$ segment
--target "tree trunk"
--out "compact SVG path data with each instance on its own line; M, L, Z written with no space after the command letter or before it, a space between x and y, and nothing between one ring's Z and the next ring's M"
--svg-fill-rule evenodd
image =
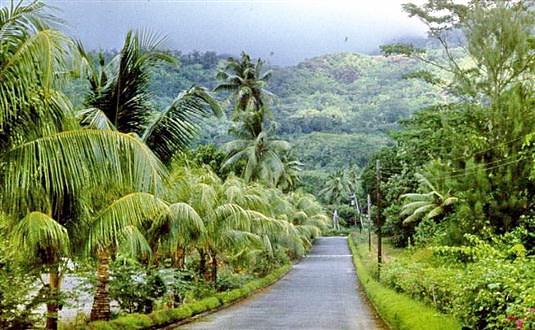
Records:
M57 270L49 273L49 293L46 306L47 307L47 311L46 330L58 330L59 308L60 310L59 301L59 294L61 282L61 278Z
M180 270L184 269L185 259L185 249L181 248L178 248L174 254L173 259L173 267Z
M217 285L217 274L218 268L216 254L212 254L211 257L211 280L215 288Z
M205 250L199 250L200 259L199 262L199 276L205 276L206 270L206 253L203 251Z
M97 253L98 260L97 273L97 282L90 318L91 321L102 320L109 320L111 315L110 306L110 301L108 284L109 278L109 272L110 254L107 249L99 249Z

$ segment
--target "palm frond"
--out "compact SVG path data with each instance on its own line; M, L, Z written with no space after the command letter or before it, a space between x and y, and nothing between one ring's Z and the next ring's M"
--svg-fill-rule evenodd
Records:
M425 215L426 218L431 219L435 218L443 214L444 213L444 209L440 206L436 206L438 207L433 208L430 212Z
M80 118L80 123L85 127L93 129L108 130L117 130L113 124L102 110L95 108L89 108L81 111L77 114Z
M60 224L46 214L36 211L28 214L15 226L12 239L15 249L21 253L21 255L30 258L39 258L44 264L58 262L60 257L67 256L70 249L70 243L69 236L66 229Z
M44 192L62 197L66 192L74 192L91 187L104 186L110 182L121 183L128 187L140 191L160 192L163 188L163 181L166 177L167 173L165 168L141 140L135 136L112 131L92 130L87 129L63 132L41 138L19 145L6 153L3 160L7 162L5 170L5 190L13 208L22 207L31 196L40 195Z
M205 89L198 87L193 87L179 95L166 110L161 113L154 122L150 124L143 135L143 139L149 146L162 160L167 161L175 154L180 151L184 150L198 133L199 123L210 114L220 117L224 114L217 101L210 96Z
M139 257L149 257L152 253L150 245L146 238L137 226L132 225L128 225L121 229L120 235L118 239L118 244L119 250L122 255L129 256L134 258Z
M130 226L137 227L141 226L144 222L150 219L155 219L163 213L167 212L167 204L150 193L145 193L137 192L129 194L118 199L98 213L90 227L89 237L87 243L88 251L92 251L97 247L118 246L123 237L125 228ZM131 229L127 229L131 233Z
M403 224L408 224L421 219L428 211L434 208L434 205L430 204L419 207L415 210L414 211L410 216L405 219L404 218Z

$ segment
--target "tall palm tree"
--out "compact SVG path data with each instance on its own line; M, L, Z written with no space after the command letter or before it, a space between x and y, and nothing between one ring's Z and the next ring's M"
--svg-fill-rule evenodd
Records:
M241 120L243 124L252 136L258 136L263 130L262 126L266 113L268 110L267 105L274 95L265 88L268 81L272 74L271 70L263 71L264 62L260 59L255 62L252 61L249 55L243 52L240 59L229 58L224 67L217 72L216 78L223 81L213 89L217 92L228 92L234 103L233 120Z
M76 121L70 102L60 91L61 73L68 71L67 54L74 44L51 26L60 23L47 12L43 3L37 1L12 3L0 9L0 164L2 171L0 178L0 201L3 209L15 219L21 219L10 224L16 244L34 263L35 268L48 270L47 329L57 329L59 307L58 298L63 270L63 261L71 255L79 228L78 215L85 211L84 201L81 197L84 190L116 182L143 191L160 191L166 171L163 166L142 141L134 136L117 132L94 130L81 130Z
M239 139L229 142L222 147L229 155L228 159L223 164L223 168L236 164L241 161L245 162L242 175L246 181L253 181L258 180L265 183L270 186L275 186L279 178L284 174L285 166L280 155L289 151L290 147L288 142L281 140L274 140L270 139L266 132L261 132L257 137L248 139Z
M414 174L420 183L420 189L425 192L421 193L410 193L402 195L401 198L404 198L406 201L402 208L401 216L407 216L402 223L405 224L416 222L422 219L436 219L445 214L454 204L458 202L458 198L450 195L449 191L445 193L440 192L425 176L419 173Z
M249 248L262 249L266 247L265 235L276 234L287 230L285 223L265 215L269 207L265 198L260 192L256 186L248 185L240 179L232 177L223 182L209 170L203 169L199 171L185 171L183 179L189 189L183 189L179 197L194 209L204 223L205 230L200 237L196 244L198 250L201 257L200 274L206 274L205 264L208 257L210 264L209 278L215 285L217 280L218 266L223 256L238 254Z
M301 173L303 169L304 164L294 158L287 152L281 157L281 161L283 165L283 168L279 175L275 179L275 185L281 189L285 192L288 192L295 189L301 180Z
M128 31L123 47L117 56L106 64L103 55L96 59L84 50L82 45L78 42L78 50L83 59L82 71L87 76L90 86L90 91L86 98L86 104L88 108L81 112L81 122L86 126L103 129L114 129L122 132L139 134L142 139L161 160L168 161L176 152L184 149L196 135L199 129L198 122L211 113L217 116L222 116L222 111L217 101L211 97L205 89L200 87L193 87L179 94L175 100L162 112L156 111L150 101L150 94L148 90L150 79L150 68L161 61L173 62L174 58L159 50L163 39L151 34Z
M327 202L331 204L335 204L339 203L343 199L348 197L351 191L351 187L350 182L345 171L339 170L329 175L324 188L318 193L323 196Z
M91 320L107 320L111 317L109 291L108 293L109 267L110 259L121 245L128 244L130 252L135 255L141 253L150 254L151 250L143 234L143 226L146 221L166 215L168 211L167 204L152 194L146 193L134 192L121 197L115 200L92 217L88 226L88 236L86 242L87 248L86 252L90 255L96 254L98 260L97 273L97 281L91 314Z
M229 92L234 100L235 105L234 109L236 113L242 112L247 110L260 111L266 106L270 99L272 93L265 89L267 83L273 72L270 70L264 72L263 68L265 63L260 58L255 62L252 61L249 55L243 52L240 59L229 58L222 69L217 71L216 78L223 81L213 89L217 92Z

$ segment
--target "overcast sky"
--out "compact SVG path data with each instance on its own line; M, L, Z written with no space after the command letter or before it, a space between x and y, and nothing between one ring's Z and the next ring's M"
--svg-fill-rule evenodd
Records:
M272 63L282 65L294 64L304 59L323 54L344 51L372 52L377 50L378 45L398 37L411 36L425 36L425 29L418 20L409 18L401 10L401 6L406 0L224 0L191 0L187 1L137 0L51 0L45 1L62 10L61 16L69 23L69 33L83 41L87 48L119 48L126 32L129 28L150 30L167 36L167 47L184 51L199 50L213 50L219 53L238 54L243 50L267 59Z

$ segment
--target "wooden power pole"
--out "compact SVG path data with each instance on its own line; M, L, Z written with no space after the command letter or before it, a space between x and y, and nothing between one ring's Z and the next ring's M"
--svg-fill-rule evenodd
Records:
M382 260L382 231L381 208L381 187L380 189L381 179L380 162L378 159L376 162L376 198L377 210L376 214L377 234L377 251L378 273L377 271L378 280L380 280L380 275Z

